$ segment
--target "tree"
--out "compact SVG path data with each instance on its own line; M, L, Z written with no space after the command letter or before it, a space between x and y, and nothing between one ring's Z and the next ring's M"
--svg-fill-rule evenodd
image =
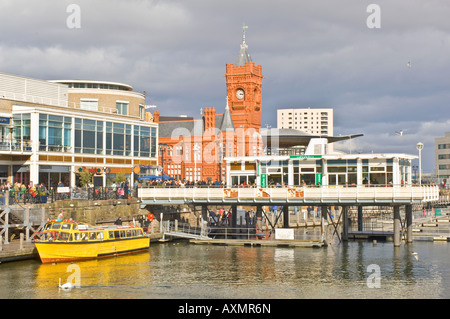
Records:
M83 172L79 172L78 175L81 187L85 187L86 186L93 181L92 180L93 173L91 173L88 171L81 171Z
M119 173L116 175L116 179L115 180L117 185L118 185L122 182L123 182L125 178L125 174L123 173Z

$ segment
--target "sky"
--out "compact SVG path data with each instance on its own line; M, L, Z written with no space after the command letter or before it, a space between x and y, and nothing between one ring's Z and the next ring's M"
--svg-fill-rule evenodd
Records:
M215 107L218 113L222 113L226 104L225 68L227 63L234 63L242 41L242 25L247 25L246 40L253 62L261 65L264 77L262 87L262 126L276 127L276 110L280 108L334 108L334 135L361 134L365 136L348 141L336 143L334 148L347 153L404 153L418 155L416 143L423 142L422 165L423 173L435 173L434 139L450 131L450 0L340 0L304 0L300 1L238 0L221 1L209 0L50 0L42 1L20 0L0 0L0 72L47 80L75 79L109 81L129 84L138 92L146 92L146 104L155 105L162 115L188 115L198 119L202 108ZM394 134L402 129L403 135ZM414 159L413 166L420 162Z

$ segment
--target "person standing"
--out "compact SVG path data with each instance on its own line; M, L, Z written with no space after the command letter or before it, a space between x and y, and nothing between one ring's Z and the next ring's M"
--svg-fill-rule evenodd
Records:
M118 218L114 223L116 225L120 225L118 226L122 225L122 220L120 216Z

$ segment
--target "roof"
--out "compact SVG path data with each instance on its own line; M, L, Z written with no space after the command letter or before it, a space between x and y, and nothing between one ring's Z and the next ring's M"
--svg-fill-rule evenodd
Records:
M363 134L359 134L340 136L329 136L313 135L300 130L292 129L279 129L275 128L273 129L262 129L261 132L262 138L265 146L270 147L274 146L282 148L296 146L307 146L312 138L326 138L328 141L328 143L333 143L339 141L350 139L358 137L363 136Z
M187 120L185 121L177 121L163 122L159 122L159 137L170 137L191 136L199 136L203 135L204 129L203 120Z
M247 63L252 62L251 56L250 55L248 51L248 47L246 43L244 41L240 46L240 50L237 58L235 64L237 66L242 66L246 64Z

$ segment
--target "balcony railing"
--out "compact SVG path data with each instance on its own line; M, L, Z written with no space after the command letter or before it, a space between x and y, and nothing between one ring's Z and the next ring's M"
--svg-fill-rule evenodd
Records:
M323 186L321 187L295 187L273 188L216 188L212 187L208 188L162 188L158 187L142 188L138 189L138 197L142 200L148 200L156 202L161 201L208 202L242 202L246 203L251 202L269 203L273 202L298 203L325 203L398 203L423 202L435 201L439 200L439 188L436 186L400 186L378 187L331 187Z
M12 151L21 152L31 152L32 150L31 140L13 140L11 141L5 140L1 141L0 142L0 151L7 152L14 152Z

